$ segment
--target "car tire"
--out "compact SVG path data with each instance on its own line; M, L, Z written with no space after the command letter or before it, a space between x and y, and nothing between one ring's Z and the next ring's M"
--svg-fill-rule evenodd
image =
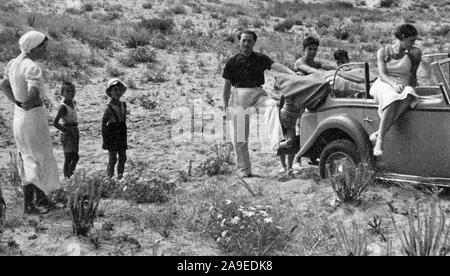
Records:
M327 167L332 165L333 160L337 160L336 158L342 157L348 158L348 163L356 168L356 167L361 161L360 153L357 148L356 144L349 140L345 139L339 139L341 140L336 140L329 143L323 150L320 156L319 167L319 172L322 179L327 179Z

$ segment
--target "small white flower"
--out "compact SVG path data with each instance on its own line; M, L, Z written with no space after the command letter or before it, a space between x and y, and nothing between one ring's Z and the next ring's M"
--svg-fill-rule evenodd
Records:
M224 216L222 214L218 214L217 217L217 219L220 219Z
M220 242L221 238L220 237L216 239L216 242Z
M261 215L266 217L269 216L267 212L265 211L260 211L260 213Z
M244 211L243 213L245 217L252 217L255 213L256 212L248 211Z
M124 186L123 188L123 192L125 192L128 188L128 186Z
M272 223L273 222L272 218L265 218L264 221L266 223Z
M226 237L224 236L226 235L228 231L226 230L222 232L221 235L222 237Z
M231 204L233 202L230 200L226 200L225 203L227 205Z
M240 217L236 216L231 220L232 225L233 224L237 224L240 220Z
M220 227L224 227L226 225L224 225L226 221L226 219L223 219L220 224Z

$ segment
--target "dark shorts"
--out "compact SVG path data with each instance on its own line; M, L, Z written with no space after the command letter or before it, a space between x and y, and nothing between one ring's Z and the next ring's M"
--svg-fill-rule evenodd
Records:
M78 153L79 151L79 138L80 136L78 127L74 126L66 126L64 127L68 130L66 132L62 132L60 136L61 141L63 146L64 153Z

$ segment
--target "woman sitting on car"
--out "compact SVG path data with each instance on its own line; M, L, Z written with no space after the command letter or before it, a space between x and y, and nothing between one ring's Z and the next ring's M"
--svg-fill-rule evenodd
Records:
M375 156L382 156L383 152L383 141L391 126L407 111L409 107L413 108L418 102L418 97L414 88L417 84L417 70L421 61L421 50L414 45L418 35L417 29L413 26L409 24L403 24L396 29L395 34L396 40L394 44L385 46L378 50L377 55L379 78L375 81L370 90L370 94L374 97L379 105L378 112L381 119L380 125L378 130L370 136L370 140L376 144L373 152Z

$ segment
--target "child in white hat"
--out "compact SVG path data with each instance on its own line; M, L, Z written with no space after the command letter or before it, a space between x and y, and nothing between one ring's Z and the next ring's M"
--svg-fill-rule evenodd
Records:
M120 101L120 99L127 89L125 85L117 78L114 78L109 81L105 92L111 99L103 115L102 122L102 131L103 143L102 148L109 151L109 160L107 168L108 177L113 177L116 163L117 163L117 169L118 179L122 178L124 171L126 159L127 141L127 133L126 118L127 110L125 102Z

